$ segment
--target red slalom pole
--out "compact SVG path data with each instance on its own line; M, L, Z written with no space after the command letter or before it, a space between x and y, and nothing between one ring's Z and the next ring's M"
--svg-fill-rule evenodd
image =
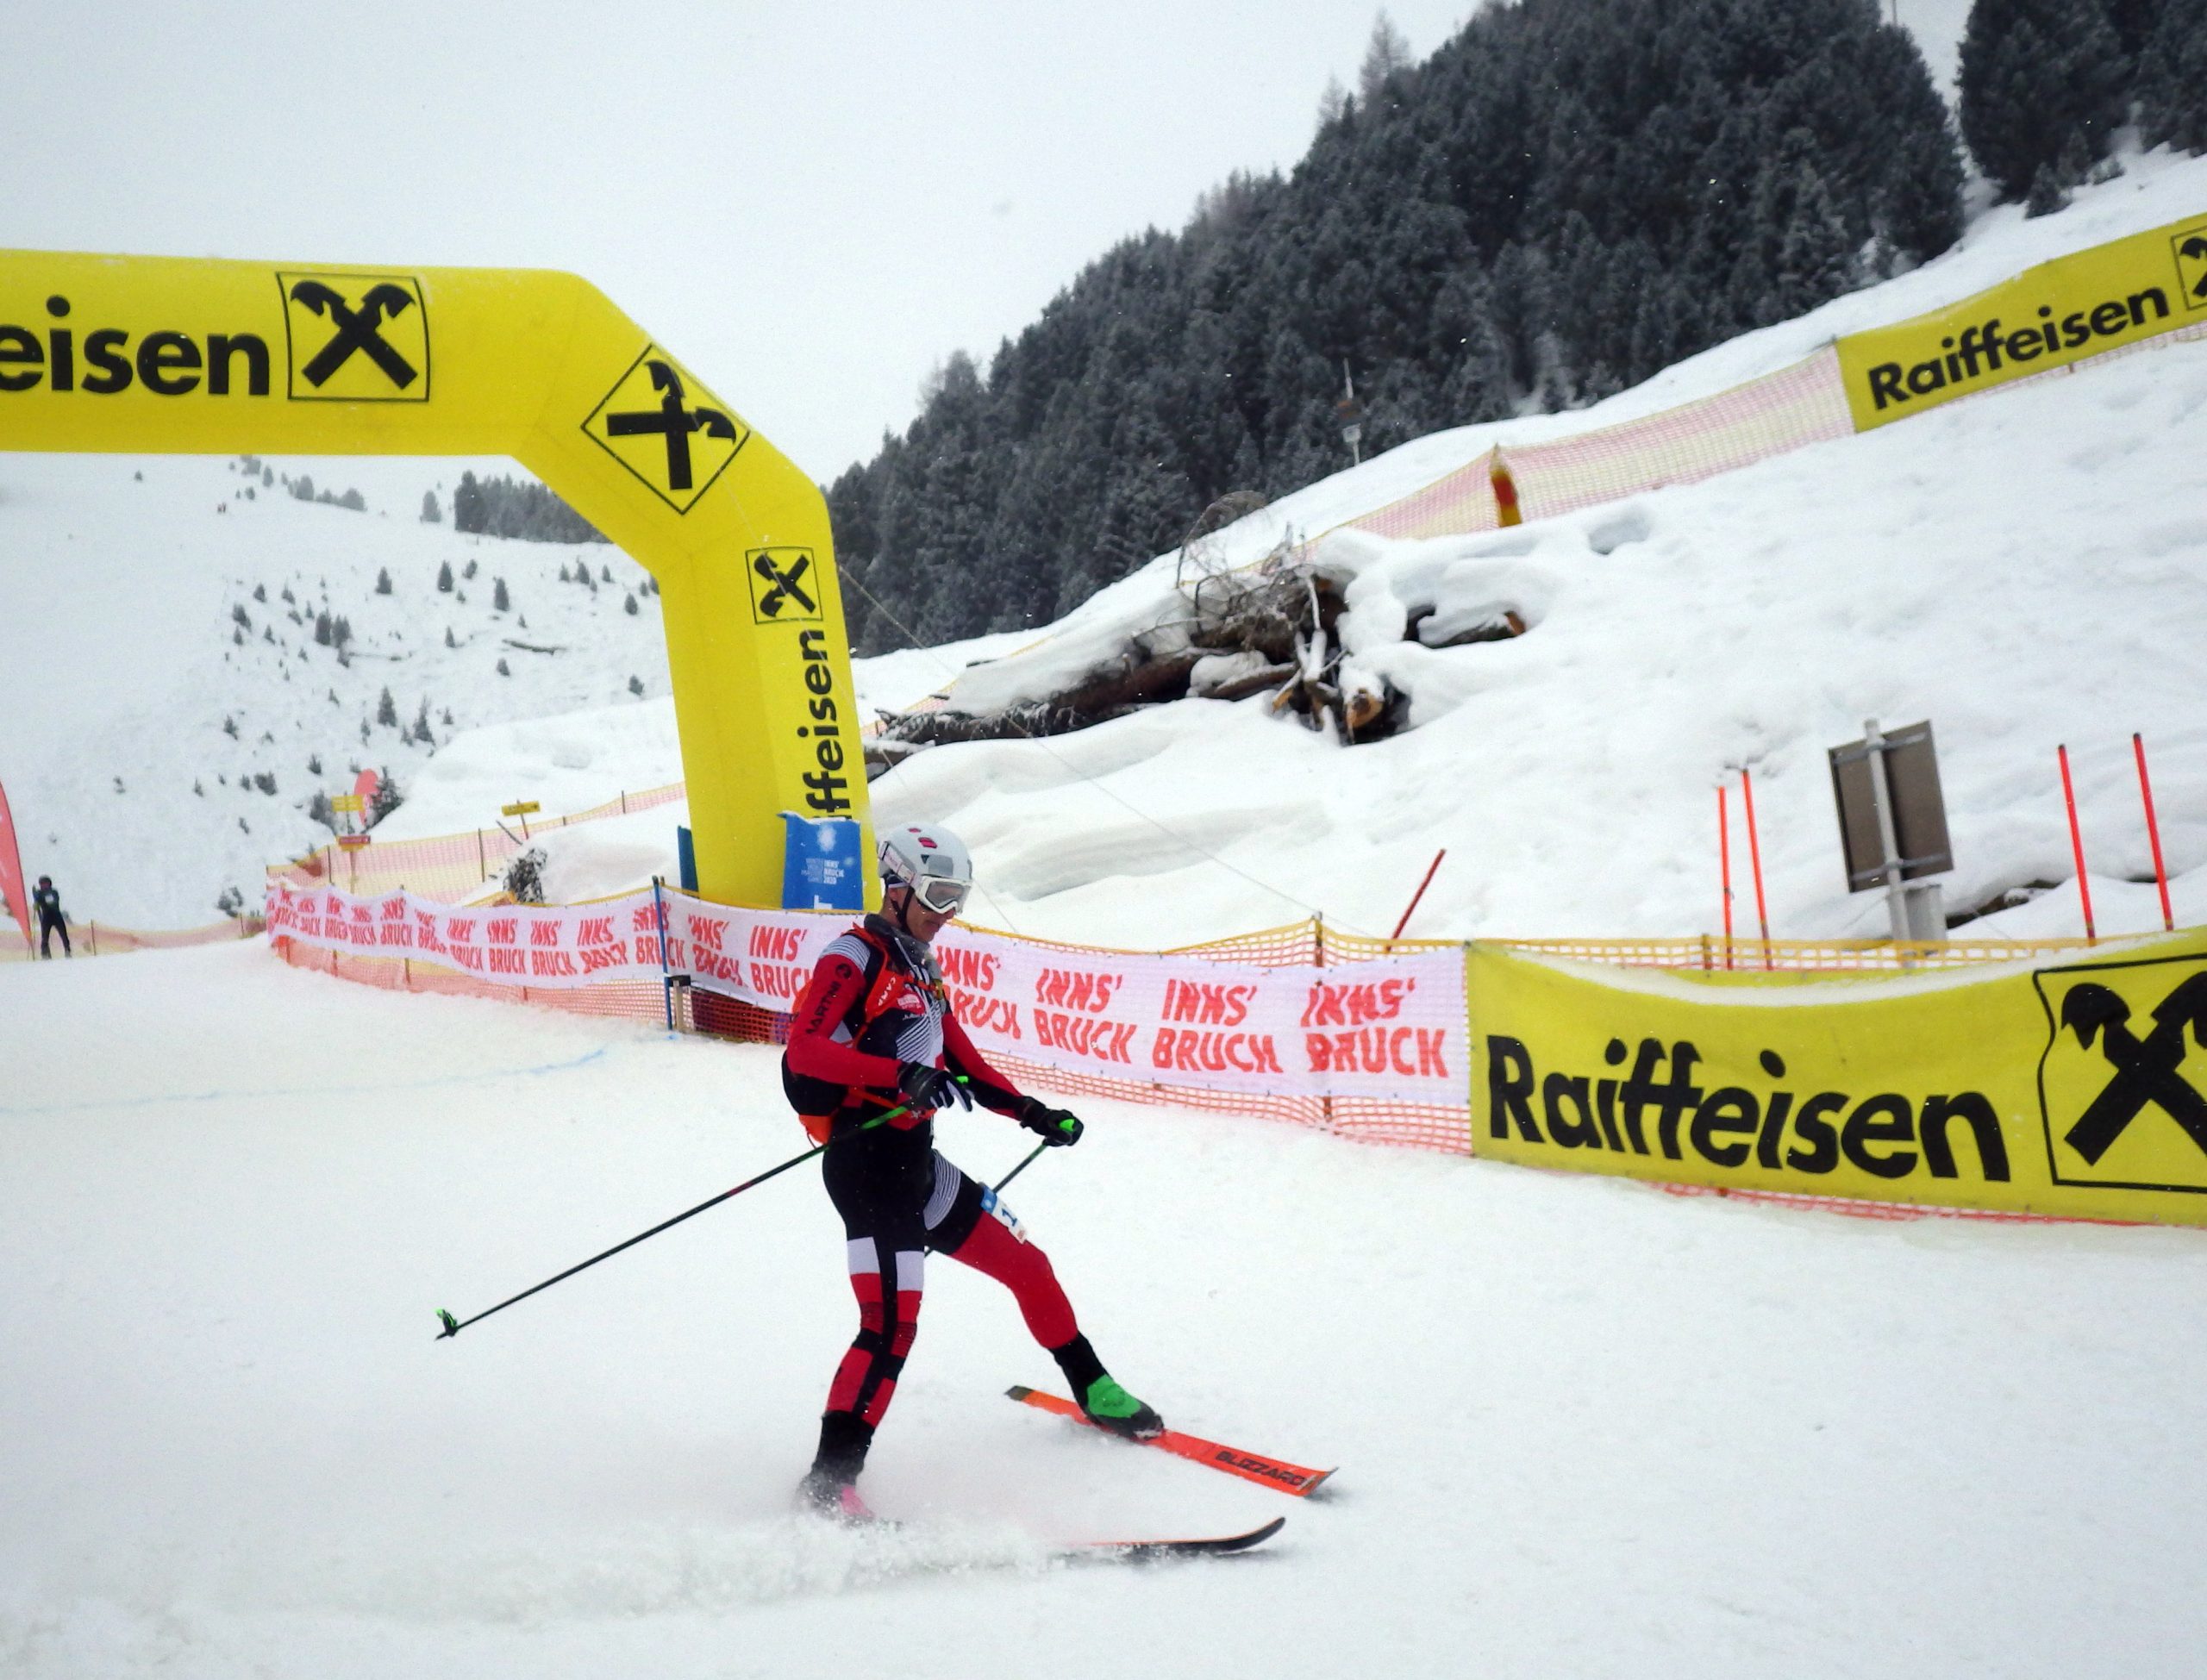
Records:
M2173 920L2167 881L2141 735L2134 731L2133 740L2152 854L2166 931L2173 932Z
M1391 936L1391 940L1398 939L1417 906L1446 853L1445 847L1440 849Z
M1760 862L1759 840L1753 800L1751 774L1744 765L1741 771L1743 799L1760 936L1764 947L1764 965L1766 970L1772 966L1769 948L1770 935L1762 873Z
M2081 839L2081 833L2075 804L2070 767L2066 745L2058 746L2058 756L2083 911L2087 942L2097 942Z
M1722 894L1722 920L1727 970L1733 968L1733 896L1730 875L1727 789L1721 783L1717 790L1720 832L1720 862Z

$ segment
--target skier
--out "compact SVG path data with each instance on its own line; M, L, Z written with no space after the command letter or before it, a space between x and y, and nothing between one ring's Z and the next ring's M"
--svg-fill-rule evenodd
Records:
M822 1155L824 1184L845 1226L849 1277L859 1303L860 1328L831 1383L815 1460L799 1490L812 1508L849 1521L872 1517L854 1485L916 1334L925 1253L932 1249L995 1278L1010 1289L1031 1333L1056 1359L1088 1418L1107 1430L1141 1440L1162 1433L1160 1416L1110 1377L1083 1333L1047 1258L991 1191L935 1151L932 1115L954 1101L969 1109L976 1099L1058 1146L1077 1143L1085 1128L1073 1115L1021 1093L980 1055L952 1012L930 941L961 909L973 879L966 848L946 829L910 825L886 835L878 847L884 905L828 946L797 1005L784 1061L785 1091L816 1140L832 1144ZM903 1106L906 1111L868 1130L864 1121Z
M65 959L73 956L69 931L58 894L49 876L41 875L31 897L39 921L41 959L51 959L51 935L59 930L64 946Z

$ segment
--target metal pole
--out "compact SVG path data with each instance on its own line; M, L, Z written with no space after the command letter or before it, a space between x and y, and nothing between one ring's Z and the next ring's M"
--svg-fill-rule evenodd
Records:
M1416 908L1445 854L1445 846L1436 852L1436 855L1391 936L1391 942L1400 938L1405 927Z
M1730 875L1727 790L1722 783L1717 789L1720 832L1720 862L1723 936L1725 950L1725 965L1729 971L1734 966L1733 943L1734 939L1733 896Z
M655 876L652 879L662 975L662 990L667 1029L671 1034L675 1028L666 933L666 921L662 878Z
M1767 971L1773 965L1769 947L1770 934L1762 873L1760 860L1759 840L1753 800L1751 774L1744 765L1741 771L1745 818L1755 892L1760 934L1763 945L1764 965Z
M1865 740L1883 854L1883 870L1893 942L1898 949L1904 947L1910 940L1905 890L1891 806L1891 796L1885 758L1885 740L1874 718L1864 723Z
M2079 890L2085 934L2088 942L2096 942L2096 932L2081 838L2081 831L2075 804L2068 756L2064 744L2058 746L2058 758Z
M2141 735L2135 731L2133 739L2156 879L2166 931L2173 932L2173 920L2166 870L2158 828Z

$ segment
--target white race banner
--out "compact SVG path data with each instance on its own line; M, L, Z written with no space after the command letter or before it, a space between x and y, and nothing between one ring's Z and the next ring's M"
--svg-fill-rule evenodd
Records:
M1235 965L1192 957L1053 947L953 927L935 943L955 1014L979 1048L1068 1071L1166 1085L1267 1095L1372 1097L1460 1106L1466 1101L1469 1072L1462 952L1447 947L1326 967ZM824 946L853 924L851 916L742 910L667 895L669 964L700 988L779 1013L791 1010Z
M303 890L287 881L270 884L266 910L268 935L329 949L440 964L493 984L547 989L585 986L612 979L660 979L662 972L658 926L652 894L646 892L592 903L553 907L510 905L471 908L451 905L401 892L372 898L356 897L330 887Z
M1329 966L1229 965L1187 956L1061 948L953 927L935 946L955 1014L981 1050L1059 1069L1164 1086L1276 1096L1356 1096L1462 1106L1468 1089L1467 1028L1461 951L1448 947ZM661 977L661 940L651 892L578 906L463 909L398 893L375 899L276 883L268 892L268 935L336 950L437 962L494 984L540 989ZM779 1014L791 1011L824 947L854 923L852 916L728 908L666 893L665 968L700 989Z

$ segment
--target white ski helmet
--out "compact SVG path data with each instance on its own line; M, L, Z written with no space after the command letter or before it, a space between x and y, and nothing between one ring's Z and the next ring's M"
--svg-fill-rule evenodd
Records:
M885 832L879 841L878 872L886 884L907 886L923 906L941 915L955 915L962 909L973 881L970 855L963 843L946 828L912 824Z

